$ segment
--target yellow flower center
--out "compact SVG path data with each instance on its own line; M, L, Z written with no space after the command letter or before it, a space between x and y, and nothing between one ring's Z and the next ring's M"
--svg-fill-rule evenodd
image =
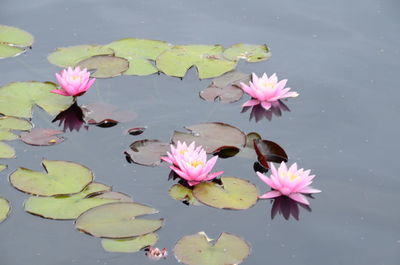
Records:
M192 167L203 166L204 166L204 162L203 161L195 160L193 161L188 162L188 164L192 166Z
M70 79L74 81L78 80L81 81L81 76L76 75L72 75L71 77L70 75Z
M276 88L276 84L271 82L264 82L263 85L264 87L269 88L275 89Z
M182 149L178 152L183 155L189 151L186 149Z
M295 174L291 173L289 175L291 181L292 181L296 180L299 176Z

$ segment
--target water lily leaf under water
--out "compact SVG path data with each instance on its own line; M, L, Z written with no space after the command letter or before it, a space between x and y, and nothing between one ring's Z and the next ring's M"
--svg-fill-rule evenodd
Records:
M97 45L77 45L79 46L74 46L57 48L55 52L49 54L47 58L49 62L56 65L60 67L67 67L69 66L74 67L80 62L84 60L93 56L102 55L113 55L114 51L111 49L103 46Z
M0 58L3 58L15 56L25 52L26 48L32 46L34 38L31 34L25 31L18 28L5 25L0 25Z
M222 55L224 48L220 45L186 45L184 46L175 46L161 54L156 60L156 64L159 70L170 76L180 77L184 77L188 69L194 65L197 69L200 79L217 77L236 68L236 62L225 59Z
M145 235L131 238L123 239L102 239L101 243L103 248L107 251L109 252L130 253L135 253L148 246L152 246L156 244L158 240L158 237L156 233L150 233Z
M92 172L87 168L80 164L66 161L43 160L42 164L46 171L46 173L36 171L24 168L19 168L10 175L10 183L17 189L26 193L41 196L48 196L74 194L82 191L94 178Z
M223 232L216 241L214 245L212 244L212 240L208 238L204 231L193 235L185 236L178 241L174 249L175 256L178 261L190 265L233 265L242 263L249 255L251 250L249 244L241 238L235 235Z
M166 42L162 41L145 39L129 38L119 40L115 41L105 46L111 48L115 51L115 56L123 57L129 61L129 69L122 74L127 75L149 75L158 72L158 69L148 60L154 60L164 51L171 48L173 46Z
M80 107L83 113L83 118L85 122L89 124L100 125L106 122L113 122L117 123L121 122L125 122L133 120L137 117L136 113L128 111L116 111L117 107L106 103L100 102L96 102L98 103L93 103L86 105Z
M24 143L35 146L48 146L56 144L58 144L64 141L64 137L60 137L55 135L63 134L65 132L58 130L39 128L34 128L29 132L21 133L21 139Z
M32 129L33 125L28 121L23 119L13 117L5 116L4 117L0 117L0 140L13 140L18 139L19 136L10 131L14 130L28 130Z
M0 172L7 168L7 165L0 164Z
M271 55L271 54L267 45L258 45L244 44L240 43L242 44L236 44L225 50L223 54L226 59L233 60L244 59L248 61L249 62L257 62L262 61L268 59Z
M231 125L223 123L217 122L213 122L209 123L203 123L186 127L185 128L190 131L190 133L184 132L175 131L171 141L175 144L179 141L189 144L195 140L197 146L200 145L205 149L207 153L212 153L221 147L225 146L234 147L240 149L245 146L246 142L246 135L242 131L235 127Z
M114 56L104 55L98 55L86 59L81 61L76 65L83 69L94 70L94 73L91 74L91 77L100 78L108 78L118 76L127 70L129 66L129 61L124 58Z
M163 219L154 220L154 219L135 218L145 215L159 213L156 209L137 203L123 202L112 203L99 206L91 209L83 213L76 221L75 225L77 229L92 236L106 238L125 238L144 235L158 230L163 225Z
M4 221L8 216L10 212L11 209L8 201L5 199L1 197L0 198L0 223Z
M167 155L165 154L170 148L170 144L156 140L143 139L145 140L139 140L134 142L130 145L130 149L126 150L125 153L128 157L130 161L141 165L152 166L158 166L161 162L161 156Z
M5 143L0 141L0 159L3 158L15 158L15 152L14 148Z
M227 73L219 77L215 78L212 82L207 88L200 92L200 97L205 100L212 102L217 101L223 103L230 103L235 102L241 99L244 93L240 86L240 82L248 83L250 79L250 75L238 72L233 72Z
M118 202L122 200L126 200L126 195L118 197L116 194L123 195L118 193L114 193L110 196L106 195L102 198L101 195L106 194L111 190L111 187L98 183L92 182L83 191L77 194L68 196L42 197L30 197L25 203L25 211L35 215L50 219L57 219L62 220L75 219L84 212L97 206L109 203Z
M169 195L175 200L181 201L186 204L189 205L201 205L201 204L193 195L193 190L180 184L176 184L172 186L169 191Z
M204 204L217 208L223 209L227 209L240 210L247 209L253 206L257 201L259 193L255 185L246 180L238 178L232 177L222 177L221 180L223 185L220 185L214 182L206 182L196 185L193 191L193 194L197 200Z
M67 108L73 104L73 97L67 97L52 93L50 91L57 88L55 84L51 83L33 82L14 82L6 85L0 88L0 112L4 115L28 118L32 117L32 107L36 104L50 114L54 115Z

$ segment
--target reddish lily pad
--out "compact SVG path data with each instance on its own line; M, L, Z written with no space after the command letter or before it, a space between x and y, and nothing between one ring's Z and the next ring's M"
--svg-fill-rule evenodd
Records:
M80 62L84 60L93 56L102 55L113 55L114 51L110 48L102 46L96 45L77 45L79 46L74 46L57 48L55 52L49 54L47 58L49 62L60 67L70 67L68 66L74 67Z
M196 185L193 191L193 194L197 200L204 204L217 208L223 209L227 209L240 210L247 209L253 206L257 201L259 193L255 185L252 184L248 181L243 179L232 177L221 177L222 186L214 182L206 182Z
M190 133L184 132L175 131L171 141L175 144L179 141L189 143L195 141L197 145L201 145L205 149L207 153L213 153L217 150L224 146L233 147L240 149L245 146L246 142L246 135L242 131L235 127L231 125L223 123L217 122L213 122L209 123L203 123L186 127L185 128L190 131Z
M267 45L256 45L246 44L240 43L242 44L237 44L233 45L229 48L224 51L224 57L225 57L231 60L245 59L249 62L257 62L262 61L268 59L271 55L271 54Z
M253 141L258 160L262 166L266 167L264 168L269 168L268 161L277 163L286 162L288 161L288 157L286 153L283 148L276 143L271 141L258 139L254 139Z
M242 263L247 258L251 251L250 246L245 240L235 235L223 232L219 237L214 244L210 243L214 240L209 239L204 232L201 232L193 235L185 236L178 241L174 249L175 256L178 261L188 265L234 265Z
M217 101L221 103L230 103L235 102L241 99L244 93L240 86L240 82L247 83L250 79L250 75L238 72L231 72L223 75L223 76L215 78L209 86L204 90L200 92L200 97L207 101L213 102Z
M170 197L176 200L181 201L185 204L190 205L201 205L201 204L193 195L193 190L180 184L176 184L172 186L169 191L169 195L172 196Z
M157 243L158 239L158 235L154 233L150 233L145 235L126 239L102 239L101 243L104 250L109 251L107 252L128 253L133 253L137 252L146 247L155 245Z
M163 225L163 219L158 219L160 220L136 218L140 216L158 213L158 211L150 207L138 203L122 202L117 203L112 203L99 206L91 209L85 212L77 219L75 224L76 228L82 232L86 233L95 237L120 239L144 235L158 230Z
M131 161L138 164L148 166L158 166L161 162L161 156L167 155L165 154L170 148L170 144L156 140L151 140L146 139L140 140L134 142L130 145L130 149L128 149L125 153L129 159Z
M76 163L65 161L43 160L42 164L47 173L44 173L24 168L19 168L10 175L10 182L16 189L29 194L43 196L65 195L74 194L80 192L92 181L94 177L91 171L82 165Z
M127 111L116 111L118 108L112 105L106 103L99 102L90 104L81 106L82 112L83 110L84 120L89 124L91 124L106 127L105 124L110 123L117 123L130 121L136 118L137 114L133 112Z
M136 128L131 128L127 130L126 129L126 134L128 134L136 136L141 134L148 128L146 127L134 127Z
M18 135L14 134L11 130L29 130L32 128L32 124L28 121L24 119L16 118L17 117L3 116L5 117L0 117L0 140L13 140L18 139Z
M0 198L0 223L4 221L8 216L10 212L11 208L9 202L5 199L1 197Z
M107 55L100 55L91 57L79 62L76 66L80 66L83 70L85 68L89 70L94 70L94 73L91 74L92 77L99 78L108 78L118 76L125 72L129 67L129 63L126 59L119 57Z
M21 134L21 139L24 143L35 146L48 146L61 143L65 140L64 137L55 136L57 135L65 133L62 131L50 129L39 128L35 128L30 131L31 132L26 132Z

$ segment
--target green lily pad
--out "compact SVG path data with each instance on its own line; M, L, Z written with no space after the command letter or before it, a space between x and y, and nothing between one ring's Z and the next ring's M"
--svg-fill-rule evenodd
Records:
M200 79L217 77L236 68L236 62L225 59L222 55L224 48L220 45L187 45L185 46L176 46L162 53L156 60L156 64L159 70L170 76L180 77L184 77L188 69L194 65L197 69Z
M22 119L13 117L5 116L4 117L0 117L0 140L14 140L18 138L18 135L15 134L10 131L12 130L28 130L32 129L32 125L29 121Z
M10 183L17 189L26 193L35 195L44 196L65 195L74 194L82 191L94 178L92 172L87 168L82 165L76 163L65 161L43 160L42 164L46 171L46 173L39 172L24 168L19 168L10 175Z
M0 59L17 56L25 52L27 50L22 48L7 45L5 44L0 44Z
M113 55L114 51L111 49L103 46L97 45L79 45L75 46L57 48L55 52L49 54L47 58L49 62L60 67L67 67L69 66L74 67L80 62L84 60L93 56L102 55Z
M180 184L176 184L172 186L169 191L169 195L174 199L182 202L189 205L201 205L201 204L193 195L193 190Z
M216 150L221 151L221 147L235 147L239 149L245 146L246 142L246 135L242 131L235 127L231 125L223 123L217 122L213 122L209 123L203 123L186 127L185 128L191 133L175 131L171 141L175 144L179 141L189 143L195 141L197 145L201 145L205 149L207 153L214 153Z
M15 158L15 152L14 148L3 142L0 142L0 159L3 158Z
M82 69L95 70L91 76L97 78L107 78L114 77L120 75L127 70L129 66L129 61L124 58L114 56L104 55L98 55L86 59L81 61L77 65Z
M0 164L0 172L7 168L7 165Z
M15 56L25 52L26 48L30 47L33 43L34 39L32 35L25 31L18 28L4 25L0 25L0 58L5 58Z
M246 44L240 43L242 44L236 44L225 50L223 54L226 59L233 60L244 59L248 61L249 62L257 62L262 61L268 59L271 55L271 54L267 45L254 45Z
M148 246L152 246L156 244L158 240L158 235L154 233L150 233L145 235L132 238L124 239L102 239L101 243L103 248L107 251L109 252L130 253L135 253Z
M11 209L9 203L6 199L0 197L0 223L4 221L8 216L10 212Z
M223 209L227 209L240 210L247 209L253 206L257 201L259 193L255 185L252 184L248 181L243 179L232 177L222 177L221 180L223 185L220 185L214 182L204 182L196 185L193 191L193 194L197 200L204 204L217 208Z
M98 183L92 182L83 191L77 194L68 196L42 197L30 197L25 203L25 211L35 215L50 219L57 219L62 220L75 219L84 212L97 206L109 203L118 202L125 199L125 197L117 197L113 192L113 197L109 195L102 197L101 196L111 190L111 187Z
M164 51L171 48L172 45L168 43L163 41L144 39L128 38L115 41L105 46L111 48L115 51L115 56L123 57L129 61L129 69L122 74L127 75L149 75L158 72L158 69L148 60L154 60Z
M128 202L120 202L116 203L112 203L99 206L91 209L83 213L76 221L75 225L77 229L92 236L104 238L118 238L118 239L144 235L158 230L163 225L163 219L159 219L159 220L136 218L137 217L145 215L158 213L157 210L147 206L136 203Z
M16 82L0 87L0 113L5 115L28 118L32 117L32 107L36 104L50 114L54 115L67 108L73 104L73 97L67 97L52 93L50 91L57 88L55 84L51 83L33 82Z
M249 244L241 238L235 235L223 232L212 246L211 241L204 232L201 232L193 235L185 236L179 240L175 246L174 251L176 259L180 262L190 265L234 265L242 263L249 255L251 250Z

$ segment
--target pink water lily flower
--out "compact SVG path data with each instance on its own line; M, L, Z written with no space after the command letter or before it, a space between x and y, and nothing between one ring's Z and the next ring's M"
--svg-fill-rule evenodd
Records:
M73 97L79 96L83 94L91 87L95 80L95 78L90 78L90 73L85 69L81 70L79 66L74 69L70 68L62 70L61 75L56 72L56 77L60 85L60 89L55 89L50 92L58 94L65 96L75 96Z
M167 162L172 164L170 167L174 172L187 181L190 186L193 186L203 182L211 180L223 174L223 171L211 173L210 172L214 166L218 158L217 156L214 157L207 161L207 155L205 150L200 146L195 147L195 142L192 142L189 146L184 142L182 143L178 142L177 147L171 146L171 153L168 152L168 157L162 157L163 160Z
M274 190L268 192L263 195L259 196L260 199L268 199L278 197L283 195L288 197L296 201L304 204L309 205L307 198L302 194L307 194L318 193L322 191L315 189L310 186L315 175L310 175L310 170L298 169L296 162L288 169L285 163L283 161L277 170L273 164L271 166L271 174L270 178L259 172L257 174L263 182L264 182Z
M287 82L287 78L278 82L278 79L275 73L271 76L269 78L265 72L260 79L254 72L252 75L252 81L249 82L249 86L243 83L240 83L242 90L248 94L253 98L242 105L244 107L254 106L260 104L265 110L269 110L274 102L277 102L278 100L290 97L297 97L299 93L295 92L289 92L290 88L284 88Z

